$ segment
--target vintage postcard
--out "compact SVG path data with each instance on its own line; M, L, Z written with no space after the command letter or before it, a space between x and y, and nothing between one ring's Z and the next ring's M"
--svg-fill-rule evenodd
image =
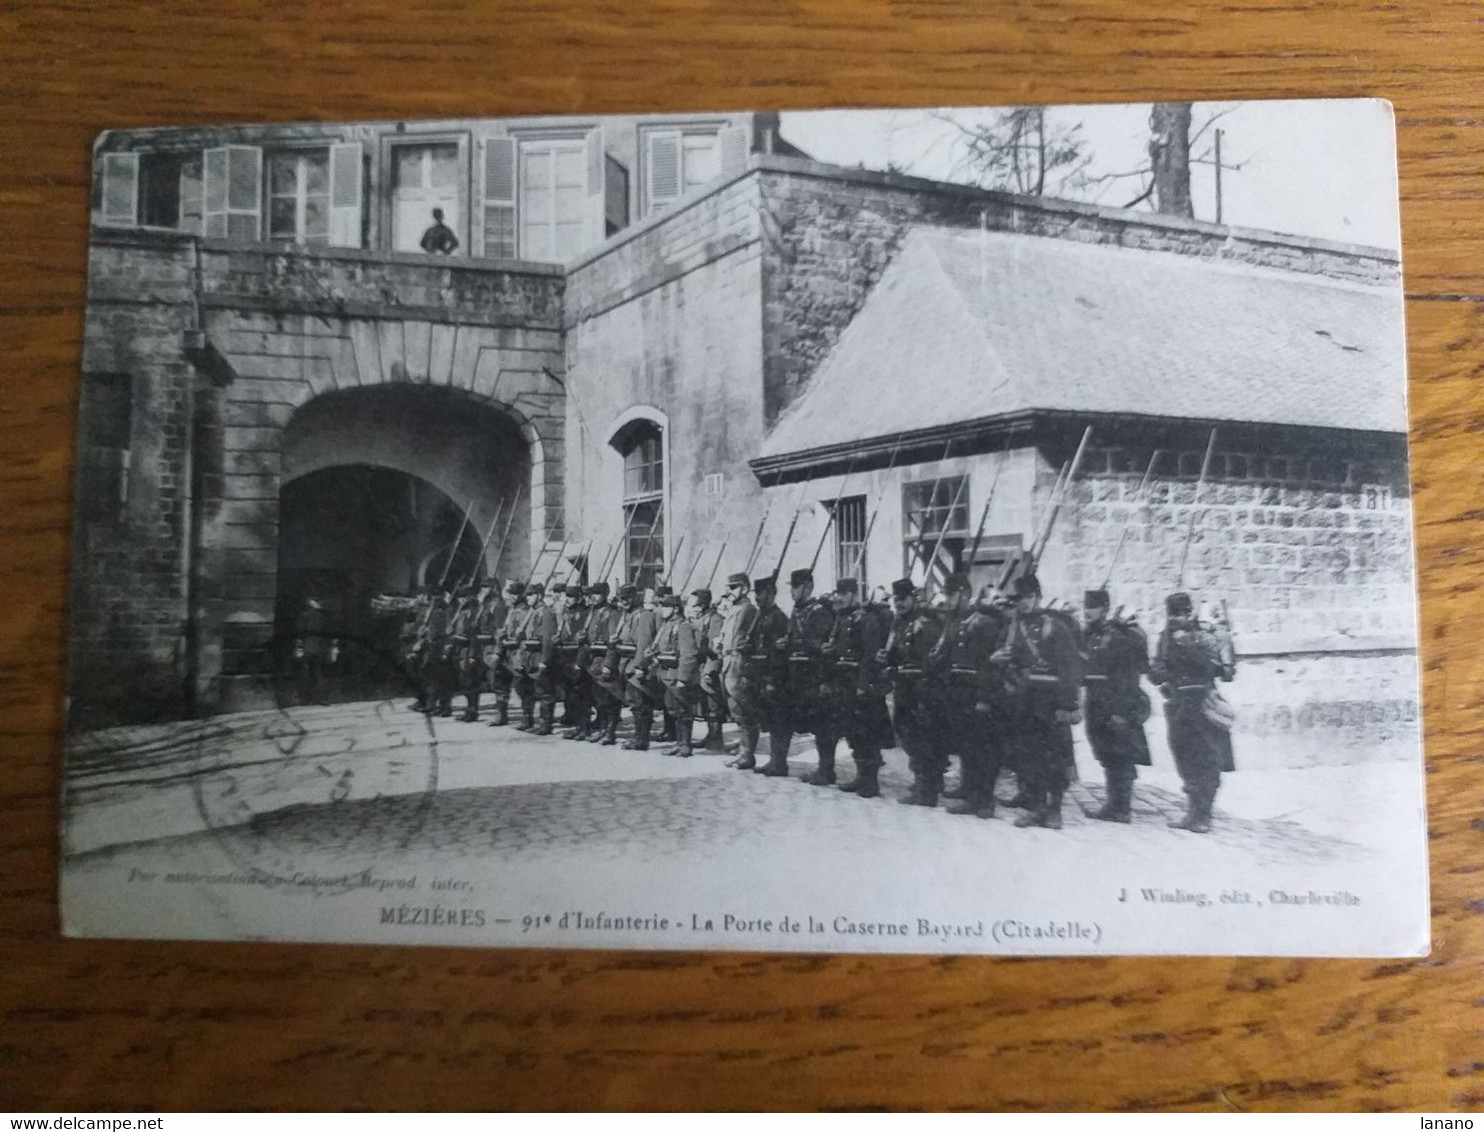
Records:
M1359 100L488 119L116 131L97 141L77 464L61 893L65 932L85 936L626 948L1019 954L1422 955L1430 942L1394 124L1387 103Z

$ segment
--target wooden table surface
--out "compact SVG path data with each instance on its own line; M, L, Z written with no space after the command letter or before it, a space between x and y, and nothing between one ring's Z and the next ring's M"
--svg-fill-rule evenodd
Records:
M1484 603L1475 572L1484 553L1479 407L1484 404L1484 8L1476 1L1360 3L1337 0L1029 0L980 4L933 0L685 0L315 3L20 3L0 4L0 737L0 1106L36 1110L551 1107L1463 1110L1484 1108L1484 917L1481 720ZM1256 98L1383 95L1395 103L1399 128L1416 507L1421 576L1435 952L1417 961L838 958L61 941L55 893L69 507L87 237L89 144L102 127L268 120L319 120L652 110Z

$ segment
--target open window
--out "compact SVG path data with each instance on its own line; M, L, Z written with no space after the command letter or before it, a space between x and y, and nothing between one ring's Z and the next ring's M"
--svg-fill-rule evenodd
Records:
M965 476L951 476L903 485L903 518L904 562L909 577L940 582L963 565L961 560L971 539L969 491Z

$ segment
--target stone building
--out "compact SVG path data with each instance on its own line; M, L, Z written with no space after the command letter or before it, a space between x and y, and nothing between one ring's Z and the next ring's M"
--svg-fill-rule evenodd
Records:
M1187 556L1184 585L1227 607L1252 679L1248 728L1346 741L1415 719L1415 643L1398 261L1385 251L821 165L786 145L771 115L723 115L129 132L100 141L82 396L72 640L74 723L213 712L264 701L275 646L303 593L331 594L348 633L371 632L370 596L448 577L565 574L573 557L614 561L611 578L718 580L756 554L755 574L817 561L820 589L850 571L872 586L965 566L987 580L1042 528L1057 475L1091 425L1085 460L1050 533L1041 569L1048 593L1071 601L1111 573L1116 602L1154 613ZM460 244L452 256L418 248L436 206ZM1212 426L1218 431L1211 476L1194 496Z

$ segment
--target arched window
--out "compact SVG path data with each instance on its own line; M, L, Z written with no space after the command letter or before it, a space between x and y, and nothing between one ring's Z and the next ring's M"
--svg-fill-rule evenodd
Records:
M665 471L663 429L654 421L643 420L635 422L616 437L614 443L624 460L623 520L627 534L625 552L625 579L642 589L656 586L665 574L665 541L663 506Z

